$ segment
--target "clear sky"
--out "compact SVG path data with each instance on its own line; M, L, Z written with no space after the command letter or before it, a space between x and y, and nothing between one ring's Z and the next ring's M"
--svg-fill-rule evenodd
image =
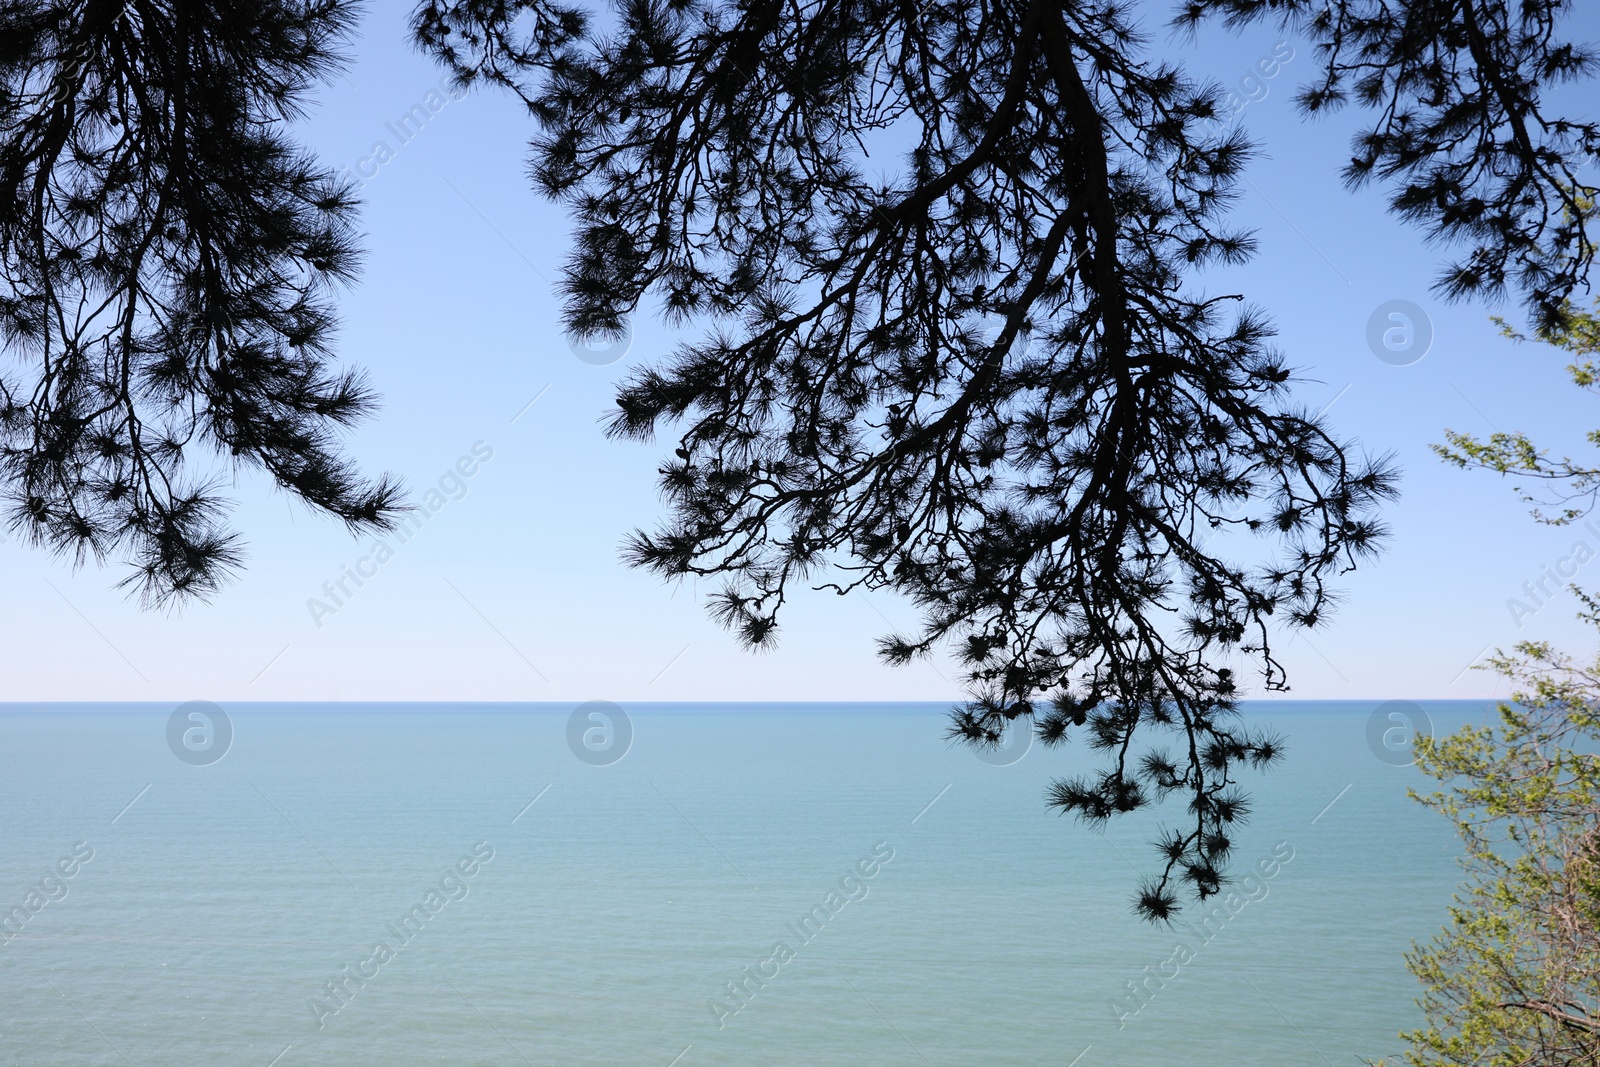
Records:
M644 315L624 356L604 367L579 358L562 334L552 287L569 240L562 210L537 198L524 175L530 124L515 101L487 89L449 100L440 71L405 42L405 4L369 5L348 74L325 87L300 131L326 161L363 173L368 257L362 282L342 299L341 357L366 368L385 401L379 416L350 436L350 451L371 470L401 474L417 498L442 484L447 503L379 565L371 543L307 512L253 473L239 476L236 518L249 541L248 570L216 599L170 616L145 612L115 589L119 566L78 570L10 540L0 550L13 609L4 620L10 700L921 700L959 697L954 668L943 662L893 669L875 661L872 638L915 621L911 609L888 595L802 597L790 608L778 650L751 656L708 620L693 586L670 587L618 563L619 540L660 513L653 480L661 447L606 442L599 423L621 375L670 351L675 337ZM1567 381L1559 351L1505 341L1488 317L1518 309L1443 304L1429 292L1442 254L1385 212L1381 191L1346 192L1338 178L1355 115L1308 123L1290 105L1291 90L1312 72L1306 43L1262 25L1236 34L1208 30L1194 46L1167 38L1168 5L1146 7L1157 50L1182 54L1191 71L1255 95L1240 118L1261 144L1236 214L1257 232L1262 251L1249 267L1208 275L1206 289L1243 293L1270 312L1301 380L1296 393L1369 451L1394 452L1404 469L1403 498L1387 511L1394 538L1382 559L1345 579L1346 601L1326 629L1279 643L1298 698L1464 698L1499 694L1496 677L1467 669L1488 650L1538 636L1585 655L1594 644L1569 593L1537 605L1523 590L1576 555L1600 557L1600 533L1537 526L1498 477L1446 468L1428 450L1446 428L1479 433L1522 428L1575 455L1600 415ZM1413 301L1432 325L1431 348L1405 367L1378 359L1365 338L1372 314L1389 300ZM370 574L330 615L307 604L357 565ZM1569 111L1593 118L1594 83L1565 95ZM1272 80L1250 81L1257 59L1294 53ZM1578 38L1600 41L1600 11L1579 12ZM404 140L395 131L417 104L427 120ZM1587 563L1574 580L1600 587L1600 562ZM1537 610L1517 617L1510 599Z

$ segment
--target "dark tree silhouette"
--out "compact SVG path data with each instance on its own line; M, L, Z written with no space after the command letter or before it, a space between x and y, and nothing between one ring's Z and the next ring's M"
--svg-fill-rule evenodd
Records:
M1178 22L1190 26L1215 13L1236 25L1266 17L1299 27L1315 41L1323 69L1320 79L1300 90L1298 104L1311 115L1355 101L1375 113L1375 122L1356 137L1344 176L1353 188L1377 179L1390 182L1394 212L1423 228L1428 237L1465 249L1465 256L1447 265L1436 288L1448 298L1520 294L1538 330L1558 330L1567 316L1569 295L1585 282L1595 254L1592 193L1578 175L1585 161L1600 154L1600 124L1550 114L1540 98L1561 84L1593 77L1597 60L1595 50L1560 39L1559 22L1573 7L1572 0L1261 0L1188 0Z
M1101 772L1055 785L1050 802L1094 823L1175 793L1189 801L1185 821L1158 843L1166 866L1137 902L1152 919L1172 915L1183 883L1202 899L1218 891L1244 800L1239 768L1271 764L1282 745L1238 723L1239 670L1283 689L1271 624L1311 628L1327 618L1335 579L1381 541L1375 507L1394 490L1389 464L1360 456L1288 397L1289 370L1260 311L1196 284L1203 267L1248 258L1253 242L1222 218L1251 146L1218 123L1218 92L1152 60L1122 6L1081 1L626 0L615 27L597 32L584 9L541 0L426 0L412 18L416 40L467 82L485 80L519 94L537 122L533 177L577 216L577 247L564 280L569 328L613 334L646 298L704 337L624 384L610 429L623 438L680 426L676 457L661 470L672 521L629 544L629 560L668 575L723 576L712 610L752 646L771 641L791 582L898 591L922 607L922 629L881 642L891 663L954 647L966 664L972 699L954 713L952 734L983 745L1019 720L1054 745L1076 728L1107 757ZM0 482L15 530L78 561L126 550L139 591L156 604L212 590L240 554L212 477L189 471L197 449L270 472L278 484L353 526L385 526L398 508L392 481L364 482L336 450L336 433L373 403L359 376L330 364L331 287L354 273L353 193L288 140L283 127L314 80L334 68L351 9L341 0L246 5L0 0L0 338L14 359L0 379ZM1345 176L1390 184L1396 211L1465 252L1439 283L1446 296L1519 294L1542 330L1557 329L1594 256L1578 159L1600 150L1598 128L1545 113L1543 91L1592 71L1594 56L1556 36L1569 3L1492 0L1190 0L1174 22L1283 20L1314 38L1324 71L1300 98L1311 113L1353 100L1374 113Z
M972 699L954 712L952 734L982 745L1022 718L1050 745L1079 729L1106 758L1101 772L1055 784L1049 802L1093 823L1179 793L1189 814L1157 844L1166 866L1136 897L1144 916L1170 917L1185 884L1200 900L1218 891L1236 827L1249 808L1236 783L1241 766L1271 764L1282 745L1239 724L1237 669L1253 665L1267 689L1284 688L1269 624L1311 628L1328 615L1331 579L1373 551L1383 532L1373 510L1394 488L1388 463L1358 456L1286 396L1291 375L1262 315L1233 295L1206 295L1193 280L1205 265L1246 259L1253 243L1221 218L1251 147L1239 132L1218 131L1218 92L1142 55L1144 43L1124 5L1066 0L817 0L632 0L619 5L616 27L597 32L581 9L540 0L427 0L413 17L416 40L467 82L485 80L519 94L537 123L531 170L540 189L576 215L576 247L564 278L566 324L578 334L614 334L645 298L704 337L625 381L609 426L614 437L647 438L664 425L681 427L674 458L660 471L672 521L628 542L627 560L667 576L722 576L711 611L751 646L771 642L792 581L835 590L894 589L922 608L922 629L882 640L882 657L897 664L951 645L965 662ZM1573 152L1597 147L1596 128L1544 117L1539 88L1589 71L1591 56L1554 39L1562 3L1194 0L1175 21L1285 19L1318 41L1326 72L1300 99L1313 112L1354 97L1379 117L1357 144L1348 179L1393 181L1395 207L1437 237L1467 240L1471 251L1441 282L1450 297L1514 288L1546 320L1585 274L1592 252L1574 203Z
M353 7L341 0L231 4L89 0L73 4L0 0L0 341L10 359L0 376L0 485L11 530L80 562L125 550L134 568L126 581L148 602L160 604L212 591L241 556L237 536L223 522L217 479L185 468L199 444L235 465L264 468L284 488L353 527L384 527L396 511L397 486L386 478L368 484L337 454L336 429L368 413L373 401L359 375L330 367L331 286L354 274L353 192L286 138L283 127L310 86L336 66Z

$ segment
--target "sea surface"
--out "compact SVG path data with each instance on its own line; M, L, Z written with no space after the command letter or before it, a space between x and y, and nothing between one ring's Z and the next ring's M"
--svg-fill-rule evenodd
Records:
M1093 831L1046 808L1048 784L1094 765L1083 748L1013 747L985 759L946 740L944 705L0 705L0 927L0 1063L39 1065L629 1065L689 1067L808 1064L1129 1066L1350 1064L1399 1052L1398 1031L1421 1023L1402 953L1439 930L1460 874L1451 826L1406 796L1434 786L1406 761L1409 732L1421 722L1439 733L1491 717L1491 704L1367 702L1246 704L1244 718L1284 734L1289 754L1274 772L1246 776L1256 810L1236 841L1239 897L1207 919L1191 906L1171 928L1139 921L1128 906L1138 882L1158 869L1150 839L1183 816L1177 803Z

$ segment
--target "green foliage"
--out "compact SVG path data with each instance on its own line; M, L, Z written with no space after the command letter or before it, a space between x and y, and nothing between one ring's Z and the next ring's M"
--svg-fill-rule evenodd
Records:
M1542 643L1523 643L1488 664L1519 687L1511 702L1498 706L1498 725L1466 727L1450 737L1419 739L1417 766L1449 788L1416 799L1453 821L1463 844L1467 880L1450 910L1451 921L1434 941L1407 954L1407 966L1426 986L1420 1003L1429 1018L1427 1027L1401 1035L1412 1043L1406 1061L1418 1067L1538 1067L1600 1063L1600 660L1579 666ZM1600 626L1594 601L1585 598L1588 620Z
M1553 459L1524 433L1494 433L1485 441L1468 434L1445 430L1447 444L1431 446L1440 457L1459 467L1489 470L1535 480L1558 490L1558 496L1541 498L1519 488L1518 493L1524 501L1534 505L1534 517L1549 525L1564 525L1588 515L1600 493L1600 467L1568 458ZM1576 359L1567 369L1574 385L1592 395L1600 395L1600 364L1590 357L1600 352L1600 315L1579 310L1568 302L1557 324L1534 331L1536 339L1571 354ZM1505 336L1521 343L1530 339L1500 318L1494 318ZM1585 439L1600 447L1600 430L1590 430ZM1546 507L1560 508L1555 513L1544 511Z
M1543 642L1524 642L1486 665L1516 686L1511 702L1499 705L1497 726L1468 726L1446 739L1419 738L1417 766L1449 788L1415 798L1452 820L1464 846L1465 883L1450 910L1450 924L1427 946L1413 946L1406 963L1425 988L1419 1003L1427 1015L1427 1026L1401 1035L1411 1043L1405 1059L1415 1067L1558 1067L1600 1064L1600 659L1580 665ZM1534 511L1539 520L1558 525L1587 513L1600 486L1600 470L1566 460L1552 461L1523 434L1496 434L1485 443L1453 432L1437 451L1452 464L1540 478L1567 491L1562 504L1587 495L1589 504L1549 515ZM1597 390L1596 364L1587 358L1600 350L1600 319L1565 304L1557 323L1536 330L1537 338L1574 355L1570 376L1580 390ZM1600 630L1600 604L1574 588L1586 609L1581 617ZM1497 320L1508 338L1527 340L1502 320Z

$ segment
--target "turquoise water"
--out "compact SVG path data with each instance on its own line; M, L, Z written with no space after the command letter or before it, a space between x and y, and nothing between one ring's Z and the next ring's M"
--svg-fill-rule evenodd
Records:
M1459 873L1449 826L1404 796L1428 780L1371 747L1367 724L1378 703L1249 705L1247 718L1277 726L1291 746L1281 769L1253 780L1257 812L1238 843L1238 872L1254 868L1250 898L1204 927L1153 928L1132 916L1126 900L1154 857L1146 842L1178 809L1112 824L1102 837L1045 810L1046 784L1089 763L1081 752L1034 748L1010 766L993 766L944 740L940 705L711 706L626 704L632 740L620 761L568 744L570 706L222 705L233 731L226 757L204 766L180 761L166 739L171 706L9 706L0 711L0 909L18 915L0 947L0 1062L7 1064L312 1064L971 1065L1346 1064L1399 1051L1397 1031L1420 1022L1401 952L1438 928ZM1424 704L1438 731L1487 716L1487 704Z

